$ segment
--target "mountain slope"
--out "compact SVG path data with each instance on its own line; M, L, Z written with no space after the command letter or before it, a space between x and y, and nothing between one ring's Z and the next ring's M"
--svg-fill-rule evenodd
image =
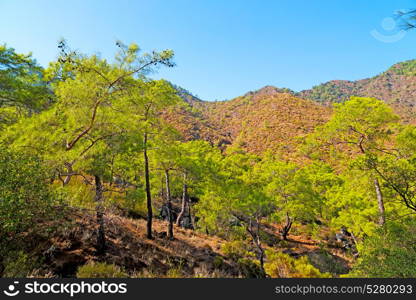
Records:
M214 145L221 146L222 141L228 141L227 137L218 125L212 122L207 118L206 113L207 107L209 106L209 102L203 101L184 90L176 88L178 89L178 93L183 100L183 105L179 105L163 112L163 117L165 121L182 135L184 140L195 140L202 139L208 141Z
M354 81L342 80L333 80L314 87L312 89L301 91L297 96L321 102L343 102L351 96L368 96L375 97L390 103L401 103L406 105L412 107L416 104L416 60L411 60L394 65L386 71L378 75L371 78Z
M351 96L374 97L384 101L393 107L405 123L416 123L416 59L395 64L385 72L373 77L356 81L340 80L333 80L297 93L289 89L266 86L256 91L249 92L244 95L231 100L215 102L202 101L185 90L177 88L187 107L177 107L172 111L165 114L166 121L181 132L186 140L197 139L204 139L219 147L223 148L231 144L237 145L251 152L260 153L268 150L279 151L285 154L292 151L298 137L308 134L317 126L327 121L331 113L331 104L346 101Z
M175 240L169 240L166 235L167 222L157 219L153 220L154 239L150 240L146 238L146 220L142 218L134 219L128 218L106 211L105 217L107 246L105 255L99 255L96 248L97 230L96 218L92 211L78 208L66 208L64 219L41 221L45 228L57 228L53 233L47 235L29 231L24 233L21 248L30 254L30 260L24 266L25 270L12 270L23 276L42 278L56 278L75 277L79 268L92 262L102 262L115 265L122 268L124 275L132 278L153 277L161 278L172 277L200 278L211 277L231 278L242 277L252 277L253 273L248 267L248 259L244 262L237 259L223 248L228 241L216 236L204 234L197 231L174 226ZM271 248L281 251L294 257L308 256L312 265L324 272L329 272L336 276L347 273L351 265L351 258L338 246L333 238L327 238L329 233L323 232L323 241L319 241L303 235L291 233L287 241L283 242L279 239L279 225L265 225L263 233L268 242L263 245L267 250ZM321 250L322 243L328 246L326 251ZM299 230L303 230L302 225L296 225ZM250 257L250 261L256 261L256 257Z
M267 86L261 89L227 101L215 102L210 102L192 99L192 101L186 100L190 107L186 108L177 108L165 116L168 122L183 134L186 139L204 139L209 141L214 145L221 147L231 144L237 145L250 152L259 153L267 150L288 152L292 152L297 137L310 133L316 126L325 122L329 117L331 109L313 101L301 99L294 96L292 91L285 89L279 89L271 86Z
M330 103L342 102L346 100L351 96L374 97L384 101L394 107L397 113L401 115L405 121L413 121L416 111L416 59L395 64L385 72L371 78L354 81L342 80L333 80L314 87L312 89L301 91L295 95L305 99L309 99L327 104Z
M266 87L253 93L253 92L229 101L222 102L210 103L207 112L207 118L213 123L217 124L230 138L231 142L251 152L260 153L266 150L291 152L297 137L306 135L312 131L316 126L325 122L328 118L330 114L330 109L308 100L304 100L296 97L289 93L269 87Z

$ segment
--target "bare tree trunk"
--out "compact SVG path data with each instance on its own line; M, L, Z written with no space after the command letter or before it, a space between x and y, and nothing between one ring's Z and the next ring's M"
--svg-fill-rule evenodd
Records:
M152 220L153 216L152 207L152 203L151 194L150 183L149 166L149 162L147 152L147 133L144 133L144 147L143 152L144 158L145 180L146 197L147 203L147 237L148 239L152 239Z
M68 184L71 178L71 175L67 175L64 180L63 182L63 186L64 185Z
M73 171L72 165L69 163L65 163L65 165L67 168L68 174L70 175L65 176L65 179L63 181L63 185L65 185L69 183L71 179Z
M290 217L288 211L286 214L286 222L284 226L282 228L281 233L283 240L287 240L287 237L289 233L292 226L293 222Z
M260 218L256 217L256 229L253 229L253 225L250 217L249 223L246 229L251 236L254 243L258 250L259 254L259 261L261 270L264 276L266 275L264 268L264 264L265 252L261 244L260 235L260 224L259 219Z
M183 217L186 210L187 202L188 202L187 187L186 177L186 173L184 173L183 183L183 187L182 202L181 210L177 217L176 224L178 226L180 226L180 223Z
M169 170L165 170L166 190L166 195L168 214L168 237L169 239L173 239L174 238L173 229L173 218L172 211L171 194L170 187Z
M102 255L105 251L106 246L105 233L104 223L103 200L103 188L102 184L101 179L99 176L95 175L95 187L96 191L95 195L96 209L96 217L98 225L97 234L97 253Z
M374 183L376 192L378 205L379 215L379 225L382 226L384 225L386 221L385 218L385 210L382 192L380 187L378 179L376 179L378 178L374 179Z

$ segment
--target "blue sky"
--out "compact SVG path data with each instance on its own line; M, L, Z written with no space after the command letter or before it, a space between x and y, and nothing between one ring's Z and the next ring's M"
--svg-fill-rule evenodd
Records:
M332 79L344 79L353 80L374 76L398 61L416 58L416 31L403 33L391 17L400 9L416 8L416 1L410 0L383 1L363 0L336 1L332 0L262 0L255 1L233 0L154 0L150 1L104 0L0 0L0 43L4 43L23 53L31 52L43 66L57 57L57 41L62 37L68 40L71 47L85 53L100 53L105 57L111 57L116 49L115 41L119 39L127 43L136 42L145 50L174 49L177 66L172 69L162 69L152 77L165 78L189 90L205 100L229 99L266 85L290 88L299 91Z

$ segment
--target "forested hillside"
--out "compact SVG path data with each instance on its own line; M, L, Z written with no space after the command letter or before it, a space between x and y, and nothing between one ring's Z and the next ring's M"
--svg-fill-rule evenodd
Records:
M314 100L323 103L338 103L348 100L351 96L374 97L384 101L394 107L397 112L404 117L406 121L413 122L415 118L416 76L416 60L412 60L403 62L394 65L386 71L376 76L370 78L355 81L341 80L333 80L316 86L309 90L305 90L297 93L297 97Z
M330 114L332 103L339 103L347 101L351 96L372 97L379 99L389 104L405 123L416 123L415 103L416 95L416 63L414 59L396 64L380 74L371 78L356 81L338 80L333 80L300 92L295 92L287 88L277 88L270 85L231 100L214 102L203 101L187 93L182 91L182 95L187 95L184 99L194 109L186 111L182 110L174 117L177 122L172 122L173 126L182 132L188 139L203 138L215 144L229 144L238 143L246 150L257 153L273 148L287 149L291 153L292 140L307 133L316 126L327 120ZM317 102L315 106L310 100ZM285 130L279 127L284 126Z
M316 125L320 125L327 121L331 113L331 108L323 106L312 101L297 98L288 90L269 86L231 100L214 102L185 99L189 105L188 109L180 108L166 115L168 122L188 139L201 139L206 140L222 149L230 145L236 146L249 152L260 154L268 150L285 154L293 153L300 138L312 132Z
M255 278L274 277L415 277L416 151L416 128L413 124L413 61L398 64L379 76L356 82L335 81L300 93L268 86L227 101L215 102L202 101L187 91L165 80L155 80L148 76L160 68L174 68L173 50L143 52L137 44L126 45L117 41L115 58L111 60L73 50L63 41L58 44L59 57L46 68L41 67L32 56L20 54L5 44L0 49L0 277L224 277Z

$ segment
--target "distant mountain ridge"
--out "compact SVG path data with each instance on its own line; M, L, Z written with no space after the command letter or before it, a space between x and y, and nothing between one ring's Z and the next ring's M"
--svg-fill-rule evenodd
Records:
M299 97L309 99L323 103L327 103L342 102L346 100L351 96L375 97L390 104L411 107L416 106L416 59L395 64L386 71L380 74L370 78L355 81L341 80L333 80L313 87L295 94Z
M288 88L279 88L274 86L268 85L254 91L247 92L244 96L262 97L267 95L269 96L280 93L288 93L300 98L316 101L325 104L343 102L352 96L373 97L377 98L391 104L401 104L410 107L416 106L416 59L397 63L392 66L387 70L375 76L368 78L354 81L346 80L332 80L315 86L310 89L303 90L298 93ZM182 88L179 88L184 96L188 92L187 98L191 98L192 100L203 101Z
M259 153L269 150L289 153L293 151L299 138L313 131L316 126L325 123L330 117L332 110L331 104L346 101L352 96L374 97L384 101L393 107L402 118L404 122L416 123L416 60L410 60L393 65L388 70L373 77L356 81L340 80L333 80L316 86L311 89L298 92L285 88L279 88L272 86L266 86L257 90L248 92L242 96L230 100L220 101L203 101L186 90L179 87L175 87L182 99L188 104L165 113L166 121L183 134L185 140L204 139L221 148L231 145L236 145L251 152Z

